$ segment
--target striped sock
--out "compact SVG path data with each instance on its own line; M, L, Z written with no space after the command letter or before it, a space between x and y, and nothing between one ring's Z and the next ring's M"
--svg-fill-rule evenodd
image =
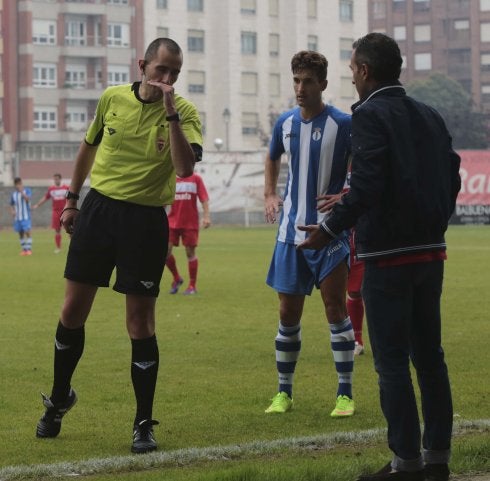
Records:
M278 373L279 385L278 392L286 392L292 399L292 389L294 373L301 348L301 330L300 323L294 326L284 326L280 321L278 332L275 339L276 357L276 364Z
M349 316L338 324L330 324L331 336L331 346L339 383L338 386L337 396L342 395L346 395L352 399L352 379L354 363L354 349L355 345L353 328Z

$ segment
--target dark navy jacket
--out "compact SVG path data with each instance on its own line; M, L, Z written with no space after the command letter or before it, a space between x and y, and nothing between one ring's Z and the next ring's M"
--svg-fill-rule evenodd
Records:
M344 230L355 226L356 252L358 258L365 260L446 249L444 234L453 211L461 183L459 174L460 158L452 148L452 140L441 116L432 108L409 97L401 84L382 86L353 106L352 125L352 172L350 190L323 221L322 228L334 238Z

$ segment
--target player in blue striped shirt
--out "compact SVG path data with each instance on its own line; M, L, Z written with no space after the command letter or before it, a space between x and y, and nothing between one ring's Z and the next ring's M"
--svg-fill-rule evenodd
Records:
M298 225L318 224L324 217L323 204L318 198L338 194L344 186L350 152L350 136L351 120L350 116L323 102L322 95L327 86L327 60L323 55L312 51L302 51L293 56L291 63L295 95L298 106L280 115L275 125L265 165L265 214L267 222L274 223L282 205L276 244L266 283L278 292L280 317L278 332L275 341L279 389L265 413L282 413L290 410L293 403L292 389L294 372L301 347L301 319L306 295L311 295L314 286L320 289L330 330L330 341L339 383L332 417L351 416L354 412L354 403L352 395L352 380L354 353L354 334L346 307L346 294L349 254L348 236L342 236L322 251L297 250L296 246L304 240L305 233L297 229ZM288 157L288 177L283 199L276 192L282 154Z
M19 176L14 179L14 184L15 190L12 192L10 200L11 211L13 219L13 228L19 235L21 247L20 255L25 256L32 255L31 219L31 210L30 203L32 195L31 189L23 186L22 180Z

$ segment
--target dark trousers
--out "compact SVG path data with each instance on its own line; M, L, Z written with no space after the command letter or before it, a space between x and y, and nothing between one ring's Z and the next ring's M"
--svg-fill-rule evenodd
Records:
M410 264L386 267L379 267L372 261L366 263L362 290L376 372L379 376L380 399L381 407L388 424L388 441L390 449L395 453L395 468L400 469L415 470L415 464L421 464L420 444L421 440L420 423L410 371L410 358L414 364L421 393L422 416L424 421L423 447L430 459L425 462L448 462L452 429L453 412L450 385L441 342L440 300L443 280L443 261Z

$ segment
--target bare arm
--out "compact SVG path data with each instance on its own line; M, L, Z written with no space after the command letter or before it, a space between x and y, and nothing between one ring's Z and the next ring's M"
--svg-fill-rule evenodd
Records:
M202 223L202 227L206 229L206 228L210 227L211 223L209 208L209 203L208 201L204 201L200 204L202 205L203 213Z
M37 202L37 203L33 205L33 209L36 209L40 206L44 204L48 199L44 196Z
M79 194L86 179L94 163L96 152L98 147L89 145L84 141L82 141L75 162L75 164L69 191L74 193ZM67 199L65 205L65 210L62 215L60 220L67 233L71 233L78 213L77 208L77 200L73 199Z
M270 154L267 153L265 164L265 184L264 191L265 213L265 218L267 223L273 223L276 221L276 217L279 211L279 207L282 203L282 199L277 195L276 191L280 168L280 160L275 161L270 158Z

